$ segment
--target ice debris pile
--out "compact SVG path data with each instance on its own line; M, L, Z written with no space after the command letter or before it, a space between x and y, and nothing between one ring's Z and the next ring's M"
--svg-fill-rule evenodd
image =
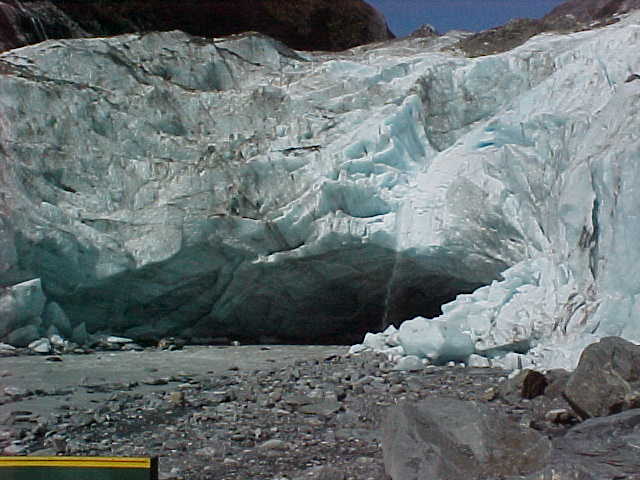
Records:
M396 335L368 336L380 348L433 361L514 362L519 365L573 366L583 345L607 334L640 341L637 262L640 257L638 207L640 81L626 81L639 71L640 17L636 12L605 28L565 35L544 33L508 53L468 59L454 48L462 33L436 38L417 38L358 48L338 54L301 54L258 34L206 41L177 32L48 42L0 54L0 285L4 285L0 306L0 341L27 344L42 335L85 336L111 334L136 339L176 336L201 341L224 335L319 341L383 330L404 320ZM21 314L18 284L37 278L45 301L39 315Z

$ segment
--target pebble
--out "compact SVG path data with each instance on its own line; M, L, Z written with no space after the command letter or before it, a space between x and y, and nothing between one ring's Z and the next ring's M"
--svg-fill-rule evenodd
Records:
M25 432L34 438L25 442L30 453L44 445L54 452L83 455L159 455L166 479L175 466L179 475L186 479L213 478L224 480L285 477L295 480L311 479L332 480L383 478L384 473L377 429L385 409L403 397L419 399L426 395L455 393L454 388L472 388L479 392L497 383L496 376L487 380L474 376L477 385L466 381L467 370L428 366L416 371L394 371L378 354L363 354L357 357L329 356L296 362L281 368L268 366L250 373L239 369L201 379L186 373L164 378L158 369L147 369L148 378L142 382L159 388L135 390L137 384L86 383L79 391L106 392L109 399L92 406L92 413L75 407L71 390L67 410L57 410L46 428L31 432L35 425L31 424ZM0 439L0 449L9 444Z
M182 391L175 391L170 393L169 398L170 403L174 405L183 405L185 402L185 393Z
M166 378L147 378L142 380L142 384L143 383L147 385L165 385L169 383L169 380Z
M545 420L546 420L552 423L561 424L565 424L570 423L576 419L575 414L567 409L554 409L549 411L545 415Z
M23 388L12 386L8 386L3 389L5 395L7 395L11 397L22 397L29 396L30 392L27 390Z
M261 450L280 450L280 451L288 449L288 444L282 440L276 439L270 439L259 445L258 449Z

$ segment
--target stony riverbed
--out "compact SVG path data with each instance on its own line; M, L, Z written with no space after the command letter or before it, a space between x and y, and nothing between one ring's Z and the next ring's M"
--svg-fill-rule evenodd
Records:
M179 351L99 352L86 355L65 355L54 359L37 355L2 358L0 445L6 454L139 455L159 456L162 479L372 479L385 480L380 425L387 408L399 402L439 396L483 402L520 423L537 423L551 432L565 427L539 422L550 405L497 393L504 388L507 372L498 369L430 366L415 372L395 371L383 356L370 353L348 356L346 347L290 346L247 346L239 347L188 347Z

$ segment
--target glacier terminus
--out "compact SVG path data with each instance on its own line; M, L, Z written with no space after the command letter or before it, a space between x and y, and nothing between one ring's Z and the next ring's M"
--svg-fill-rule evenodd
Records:
M355 350L371 348L395 357L520 367L574 367L581 349L601 337L615 335L640 342L640 189L640 79L640 13L630 13L612 25L569 34L543 33L509 52L468 59L456 46L462 31L431 38L410 38L363 46L339 53L298 52L257 33L206 41L177 31L45 42L0 54L0 340L20 347L53 333L82 344L101 334L152 340L175 334L200 343L223 336L252 339L268 337L297 342L363 341Z

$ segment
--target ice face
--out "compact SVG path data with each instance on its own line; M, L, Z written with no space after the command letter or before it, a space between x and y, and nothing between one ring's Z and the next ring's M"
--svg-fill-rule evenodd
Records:
M259 35L205 42L177 32L43 43L3 54L0 90L3 198L0 249L12 257L0 265L0 281L7 284L19 274L40 278L49 302L59 304L70 327L134 337L177 335L200 339L219 335L278 335L285 338L318 339L349 333L362 335L418 316L381 340L390 355L419 355L436 361L465 360L470 354L512 363L571 364L579 345L605 333L640 339L634 320L639 279L634 274L636 223L639 82L624 82L640 65L635 50L640 34L638 13L608 27L569 35L542 35L505 54L467 60L450 49L456 38L416 39L336 54L300 54Z

